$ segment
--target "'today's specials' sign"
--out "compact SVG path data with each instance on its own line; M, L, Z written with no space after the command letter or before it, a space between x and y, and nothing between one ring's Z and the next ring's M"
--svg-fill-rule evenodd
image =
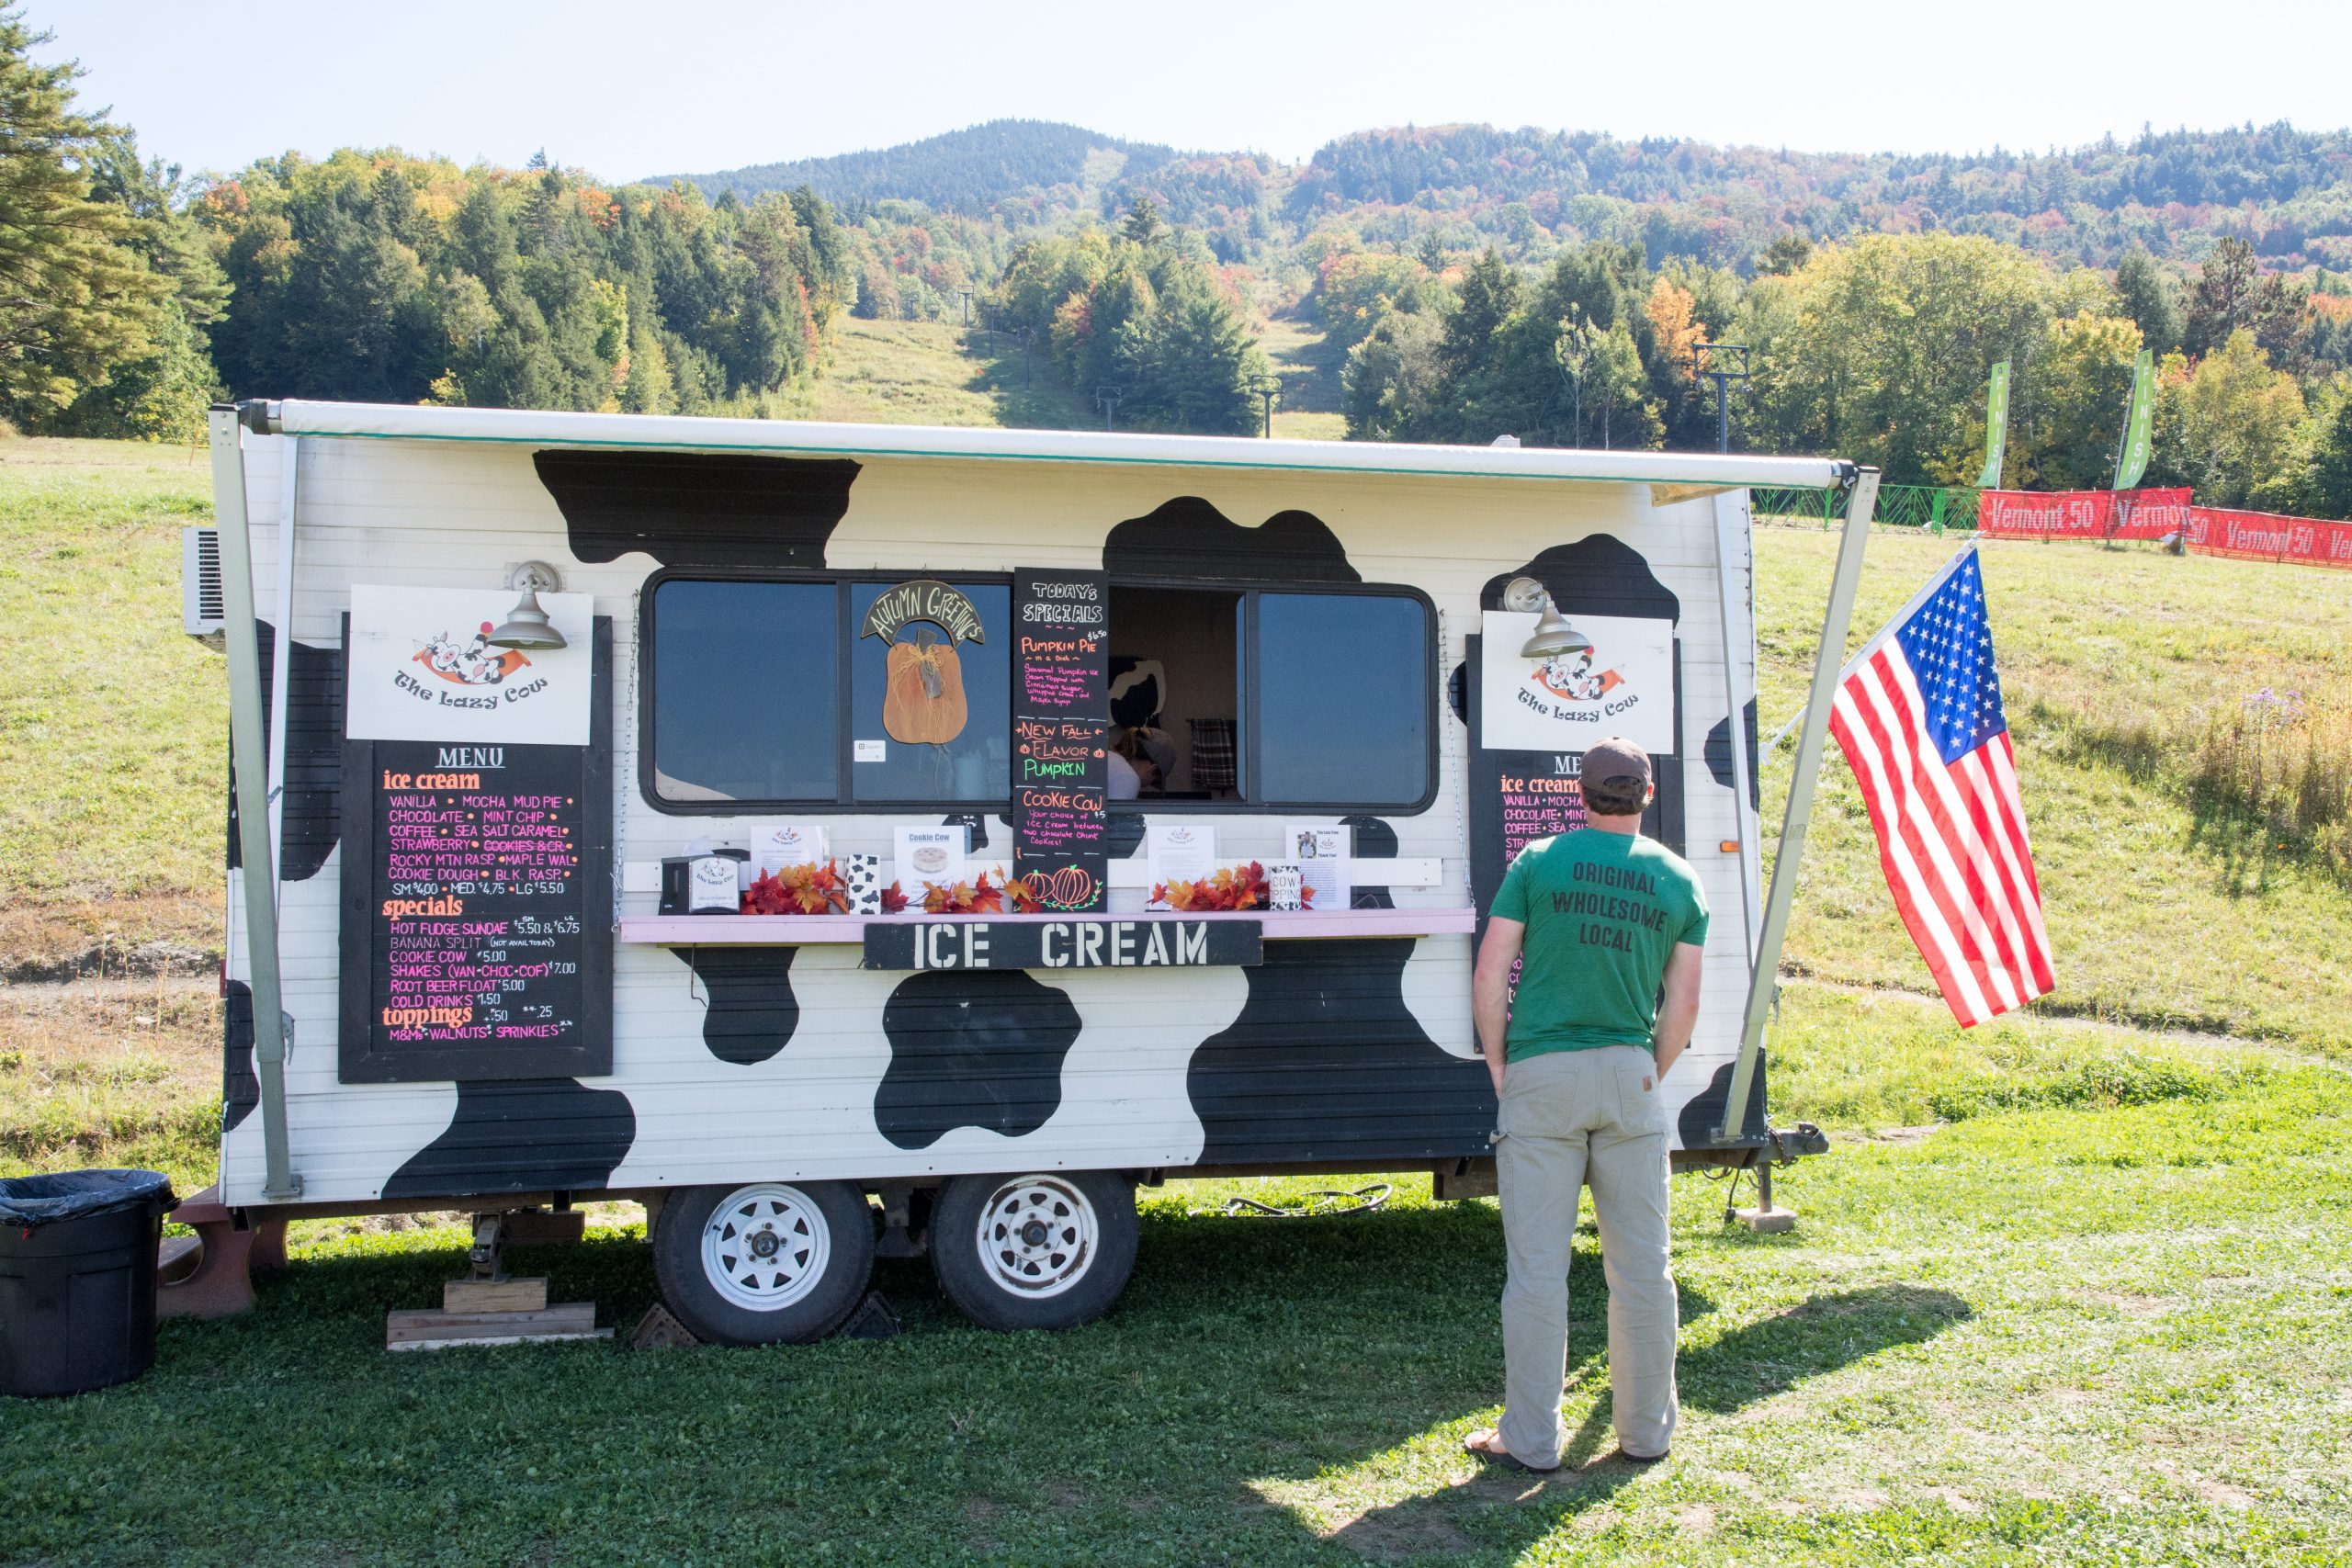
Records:
M611 998L612 884L608 720L593 703L582 745L529 745L347 739L344 755L340 1077L343 1082L479 1080L608 1075L612 1069ZM609 626L591 621L579 639L589 690L608 663Z
M1105 897L1108 719L1107 665L1107 575L1102 572L1023 570L1015 573L1013 602L1014 874L1026 879L1046 908L1080 912L1102 908Z
M582 593L542 593L539 602L568 645L563 649L525 650L492 648L487 638L516 604L514 590L461 591L356 585L351 592L346 736L351 739L492 744L584 746L589 742L592 674L593 597Z

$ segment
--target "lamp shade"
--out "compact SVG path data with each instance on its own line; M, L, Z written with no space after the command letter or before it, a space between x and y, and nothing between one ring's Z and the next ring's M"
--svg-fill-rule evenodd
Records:
M567 639L554 626L538 599L539 592L558 590L561 581L553 568L542 562L526 561L514 568L509 578L509 586L519 592L519 601L507 616L485 639L491 646L523 650L560 649L568 646Z
M1588 637L1572 626L1546 596L1537 624L1521 651L1521 658L1546 659L1560 655L1589 650L1592 645Z

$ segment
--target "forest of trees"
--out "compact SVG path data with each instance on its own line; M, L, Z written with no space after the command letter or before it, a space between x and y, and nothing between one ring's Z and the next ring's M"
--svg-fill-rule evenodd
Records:
M985 302L994 322L1043 349L1054 372L1084 400L1093 401L1105 388L1116 389L1118 420L1137 426L1201 434L1247 434L1255 428L1256 394L1269 374L1241 296L1213 264L1197 235L1168 228L1148 201L1137 204L1115 233L1091 229L1074 236L1036 240L1021 246Z
M1693 372L1702 344L1739 344L1752 355L1730 412L1738 446L1872 460L1895 482L1968 482L1977 474L1988 367L2015 367L2006 483L2059 489L2107 481L2133 358L2144 345L2160 365L2152 482L2190 483L2205 502L2352 515L2352 134L2274 128L2154 133L2048 155L1858 156L1463 126L1369 131L1334 141L1300 167L1247 153L1182 153L1042 121L1001 121L882 152L763 167L692 182L610 186L539 157L519 171L356 149L188 178L76 102L73 64L40 65L21 11L0 10L0 417L28 432L195 439L207 401L225 394L660 412L777 412L776 394L817 372L839 317L980 321L1011 333L1086 406L1114 391L1120 425L1214 434L1253 430L1269 372L1252 331L1260 312L1301 310L1321 327L1354 438L1704 448L1714 442L1713 389Z
M823 354L831 321L857 299L859 277L851 237L812 191L706 201L694 188L602 187L584 174L537 161L519 172L350 149L316 162L292 154L199 181L140 154L132 132L77 107L73 64L40 65L30 54L44 39L15 11L0 11L0 417L32 433L195 440L214 397L264 396L641 412L757 412L766 396L808 375Z
M1600 243L1563 252L1544 269L1514 267L1491 250L1459 265L1431 244L1416 254L1334 250L1322 258L1311 300L1333 344L1347 348L1343 381L1350 434L1357 438L1484 442L1509 433L1530 444L1703 449L1714 444L1713 392L1694 373L1699 343L1744 344L1753 377L1732 394L1734 441L1745 450L1835 453L1880 465L1892 483L1973 483L1984 456L1985 381L1996 360L2013 363L2006 483L2016 488L2092 488L2109 481L2133 361L2144 344L2159 356L2154 452L2145 482L2190 484L2207 503L2352 515L2352 299L2261 271L2249 246L2225 240L2185 288L2135 251L2117 269L2056 268L2031 254L1983 237L1883 234L1817 248L1793 236L1769 253L1757 277L1678 261L1652 269L1639 247Z

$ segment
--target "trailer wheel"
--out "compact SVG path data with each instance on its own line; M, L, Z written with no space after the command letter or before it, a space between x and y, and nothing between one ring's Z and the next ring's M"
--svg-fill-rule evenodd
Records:
M653 1239L657 1280L668 1309L702 1340L734 1345L810 1342L828 1336L846 1319L867 1288L876 1247L871 1212L861 1190L840 1182L768 1183L732 1188L709 1186L673 1193L663 1204Z
M1091 1321L1108 1310L1125 1288L1136 1259L1138 1228L1132 1181L1107 1172L1063 1172L1013 1176L965 1176L949 1181L933 1211L929 1247L943 1291L970 1322L993 1330L1063 1329Z

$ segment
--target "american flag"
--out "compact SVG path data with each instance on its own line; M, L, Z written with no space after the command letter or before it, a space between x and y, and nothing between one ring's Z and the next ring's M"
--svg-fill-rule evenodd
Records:
M1959 1023L1971 1027L2052 990L2052 960L1987 619L1981 567L1972 543L1849 663L1832 708L1831 728L1860 784L1877 836L1883 867L1901 916Z

